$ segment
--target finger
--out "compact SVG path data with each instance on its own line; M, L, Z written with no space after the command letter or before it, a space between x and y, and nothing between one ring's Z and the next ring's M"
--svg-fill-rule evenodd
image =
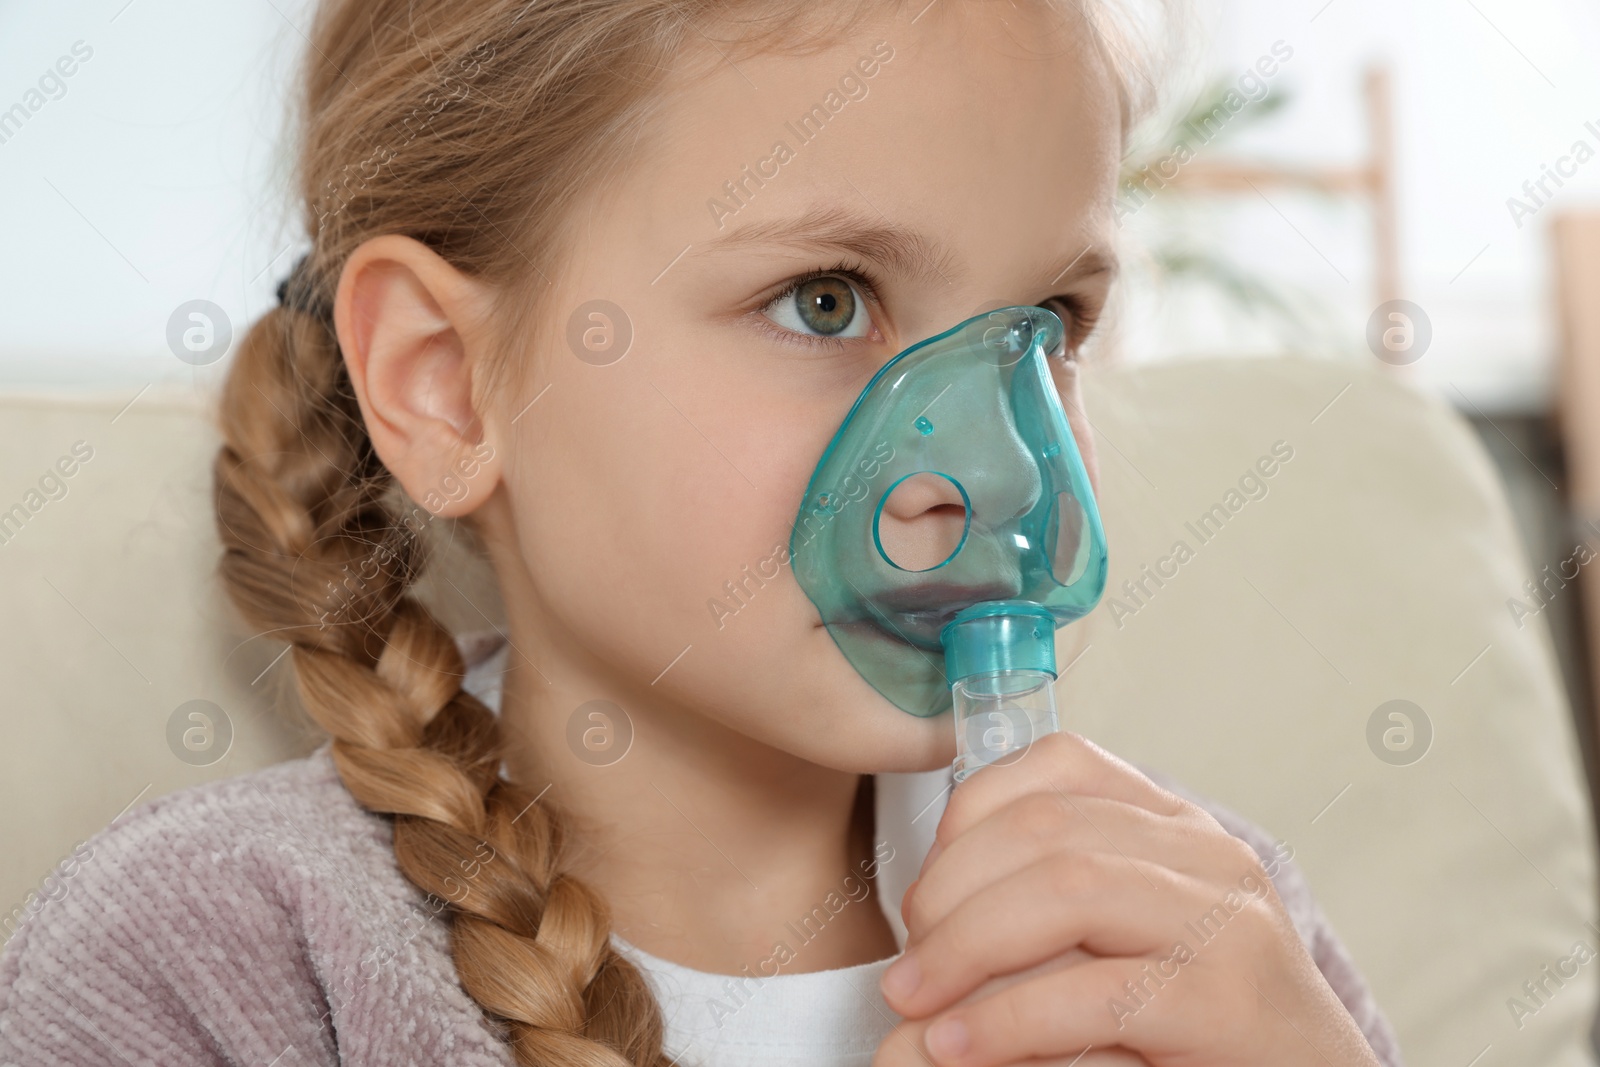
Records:
M917 883L918 907L903 906L902 913L912 937L922 934L912 914L936 922L964 899L1054 854L1065 852L1099 852L1158 864L1186 873L1199 874L1217 866L1216 849L1201 829L1186 819L1159 816L1137 806L1098 797L1072 796L1049 791L1024 795L988 817L925 862Z
M1064 794L1097 796L1139 806L1158 814L1172 816L1191 811L1193 804L1161 788L1129 764L1077 734L1061 730L1034 740L1014 762L983 767L953 789L936 832L936 842L945 845L1003 806L1027 793L1052 791Z
M871 1067L929 1067L929 1059L923 1042L928 1021L906 1020L894 1024L892 1031L882 1039L871 1062Z
M1149 1061L1135 1051L1119 1048L1093 1049L1070 1056L1051 1057L1046 1059L1033 1059L1020 1063L1015 1067L1150 1067Z
M924 1034L928 1025L927 1021L904 1021L896 1025L879 1046L871 1062L871 1067L930 1067L931 1062L923 1042ZM1014 1067L1149 1067L1149 1062L1139 1054L1128 1049L1110 1048L1092 1050L1072 1056L1055 1057L1029 1060Z
M932 1020L923 1036L924 1046L937 1067L1005 1067L1041 1059L1070 1058L1084 1051L1122 1046L1155 1061L1179 1049L1166 1035L1174 1029L1172 1019L1156 1020L1164 1007L1181 995L1172 987L1190 977L1172 969L1165 979L1155 972L1163 962L1134 958L1097 959L1040 974L963 1005Z
M1139 864L1109 853L1057 853L965 899L938 922L927 924L926 933L884 973L881 984L886 1001L903 1016L920 1019L948 1007L992 978L1022 971L1078 947L1099 956L1167 956L1183 935L1186 917L1205 911L1207 885L1154 864Z
M1096 958L1067 967L1047 967L975 997L932 1019L923 1035L924 1046L937 1067L1013 1067L1018 1064L1074 1056L1086 1049L1127 1048L1153 1063L1198 1062L1282 1063L1288 1050L1297 1053L1296 1063L1378 1064L1360 1029L1338 1002L1307 953L1299 964L1308 974L1252 978L1247 969L1221 964L1203 947L1161 959Z

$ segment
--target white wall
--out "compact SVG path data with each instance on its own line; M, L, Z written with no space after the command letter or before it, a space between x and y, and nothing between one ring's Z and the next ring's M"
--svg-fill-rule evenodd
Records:
M82 3L46 3L0 0L0 112L28 99L27 93L79 40L93 55L18 130L0 127L0 201L4 255L0 257L0 386L54 385L118 389L214 380L226 364L195 368L174 358L165 343L166 322L177 305L201 297L222 306L238 329L269 305L278 275L292 265L281 170L275 155L286 89L302 38L287 20L304 20L299 0L94 0Z
M305 0L109 0L52 4L0 0L0 112L24 100L41 75L82 40L94 55L0 147L0 206L6 255L0 258L0 385L138 388L148 382L206 384L225 366L191 367L173 358L165 343L166 321L177 306L196 297L215 301L241 326L263 310L300 247L285 217L283 165L276 153L286 85L302 44ZM1504 201L1583 136L1585 120L1600 120L1600 12L1577 0L1197 0L1197 23L1208 70L1240 70L1282 38L1295 52L1274 81L1295 93L1290 108L1217 150L1303 160L1357 159L1365 148L1358 71L1368 59L1386 57L1395 67L1403 256L1407 293L1431 314L1436 338L1416 370L1455 399L1452 384L1484 405L1536 405L1544 399L1553 344L1547 305L1545 224L1556 209L1600 198L1600 158L1586 165L1552 204L1518 230ZM1371 302L1366 219L1360 210L1285 192L1271 199L1295 227L1259 200L1177 219L1167 205L1155 203L1130 222L1129 234L1184 225L1331 310L1326 329L1302 344L1356 353ZM1148 292L1130 298L1150 313L1131 315L1128 351L1161 358L1188 352L1282 347L1227 307Z

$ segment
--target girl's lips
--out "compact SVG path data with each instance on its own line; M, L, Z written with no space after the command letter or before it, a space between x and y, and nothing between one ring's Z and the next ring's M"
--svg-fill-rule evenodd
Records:
M997 582L966 584L942 582L928 582L912 586L886 591L870 598L875 605L887 611L902 614L915 614L930 611L949 611L950 615L971 604L985 601L1013 598L1020 594L1017 584Z
M931 582L886 592L870 599L871 609L865 617L887 633L905 642L929 649L940 649L939 631L962 609L979 602L1015 598L1019 592L1016 584L988 583L973 585Z

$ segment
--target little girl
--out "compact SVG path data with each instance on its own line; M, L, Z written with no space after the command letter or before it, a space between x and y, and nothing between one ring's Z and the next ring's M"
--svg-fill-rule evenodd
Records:
M786 567L790 527L816 461L864 384L896 353L989 307L1037 304L1066 324L1050 370L1091 474L1094 458L1074 363L1115 275L1113 189L1125 131L1141 94L1105 0L954 0L845 4L684 0L322 0L311 34L299 137L299 185L312 248L237 351L221 402L215 496L225 587L253 628L289 643L298 700L331 739L308 758L153 800L98 835L69 892L20 930L0 963L0 1064L326 1065L1043 1064L1265 1067L1400 1064L1395 1038L1282 847L1248 824L1064 731L950 788L951 717L906 715L857 674ZM431 538L453 526L469 529L494 568L508 622L492 643L451 637L410 592ZM933 498L884 513L910 544L936 537L961 512Z

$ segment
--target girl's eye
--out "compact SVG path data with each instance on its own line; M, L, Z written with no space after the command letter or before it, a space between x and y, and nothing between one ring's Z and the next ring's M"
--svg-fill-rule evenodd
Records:
M801 334L829 338L854 338L866 336L871 326L865 300L852 283L838 275L824 275L805 280L777 297L762 312L777 325Z
M1039 305L1056 313L1061 319L1065 328L1065 335L1062 342L1051 355L1075 356L1077 350L1093 330L1099 315L1098 309L1083 307L1077 300L1058 297L1051 297Z

